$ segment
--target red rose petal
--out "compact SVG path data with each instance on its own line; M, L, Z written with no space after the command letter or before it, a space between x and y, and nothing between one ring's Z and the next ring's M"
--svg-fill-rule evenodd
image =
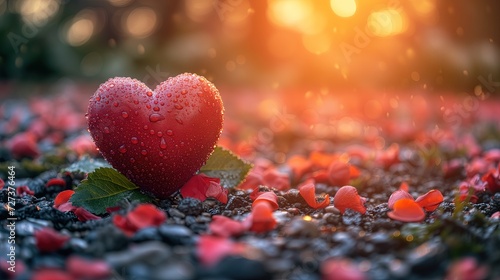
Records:
M78 220L84 222L90 220L98 220L102 218L91 213L82 207L76 207L73 211L73 213L77 216Z
M400 185L399 190L403 190L404 191L409 192L409 187L407 183L406 182L402 182Z
M63 203L56 208L57 209L62 212L74 211L74 210L78 208L74 206L73 206L71 202L67 202Z
M238 255L243 253L246 247L242 244L233 242L229 239L213 236L203 235L198 239L197 250L197 255L201 263L205 266L212 266L218 263L220 260L229 255Z
M277 223L273 215L272 207L269 203L265 202L261 202L252 206L252 211L249 217L251 223L250 230L259 233L267 232L275 228Z
M333 200L334 202L334 206L343 214L348 208L358 212L365 215L366 209L363 203L367 200L360 196L357 191L353 186L344 186L339 189L335 195Z
M28 132L23 133L19 133L12 137L9 143L9 146L12 154L16 159L25 158L23 157L35 158L39 156L40 152L37 145L37 140L35 134Z
M41 252L53 252L58 250L63 247L70 238L69 236L63 235L51 228L46 227L39 230L34 233L37 248Z
M328 175L330 184L336 186L341 186L345 185L349 183L351 177L350 174L350 165L347 163L340 161L333 161L328 168Z
M424 211L421 206L416 203L413 199L405 198L399 200L394 203L394 210L386 214L392 219L405 222L420 222L425 219L425 215Z
M66 181L64 179L60 178L53 178L47 181L49 182L46 183L46 187L58 186L62 186L65 187L66 185Z
M330 200L329 195L325 195L324 199L321 203L317 202L316 198L315 187L314 183L308 182L299 187L298 186L300 195L302 196L309 206L315 209L325 208L326 207L330 204Z
M207 198L208 197L212 197L225 204L227 203L228 197L227 199L228 190L223 187L218 183L211 181L207 190L205 194Z
M114 225L119 228L124 232L124 234L130 237L131 236L138 230L135 226L129 223L126 217L127 216L115 215L114 215L112 220Z
M314 180L314 182L318 183L322 183L326 184L329 183L329 174L327 170L323 169L324 170L319 170L312 173L310 177L310 179Z
M247 175L245 179L237 188L243 190L252 190L259 187L259 186L263 184L263 182L262 173L258 172L257 172L254 167Z
M212 221L209 226L210 232L215 235L222 237L235 237L239 236L244 233L247 229L246 225L239 221L234 220L225 216L219 215L215 215L212 217Z
M487 279L488 271L488 266L481 265L477 262L475 258L471 257L465 257L452 263L448 268L447 274L445 280L476 280Z
M28 186L24 185L16 188L16 194L19 196L30 195L34 195L34 191L30 190L30 188Z
M90 135L86 134L79 136L72 140L69 144L70 149L74 151L78 155L80 156L86 154L90 154L92 155L97 154L98 151L96 146Z
M134 225L137 229L141 229L147 227L154 226L158 226L165 222L166 218L166 214L151 204L140 204L132 211L127 214L127 218L130 223Z
M363 280L368 279L366 275L355 266L350 260L346 259L332 259L324 261L321 267L322 280Z
M67 261L66 264L67 269L72 276L78 279L107 279L111 274L111 269L109 265L105 261L99 260L90 260L77 256L70 256Z
M312 162L309 160L301 156L292 156L292 157L288 159L287 164L290 168L291 169L294 176L294 180L298 181L301 178L312 169Z
M47 268L46 268L35 271L32 276L31 280L75 280L75 278L68 273L64 271L57 269Z
M69 202L69 200L74 193L74 191L72 190L66 190L61 192L55 197L54 202L54 208L57 208L63 204Z
M490 218L491 219L500 219L500 211L496 211L498 212L493 213Z
M400 199L406 198L414 200L411 194L404 190L401 190L401 189L392 193L388 201L388 207L389 209L393 209L393 207L394 203Z
M289 189L290 189L290 179L288 174L280 172L274 168L273 168L266 170L263 174L263 184L269 187L274 188L278 190L285 191Z
M271 207L273 211L278 209L279 207L277 200L278 200L277 195L273 192L264 192L258 196L254 201L252 205L252 207L258 203L262 202L263 201L268 202Z
M415 201L415 202L427 211L433 211L442 203L444 199L442 193L438 190L430 190L430 191L423 195L418 197Z
M3 179L0 178L0 189L1 191L4 187L5 185L5 181L4 183Z
M313 165L314 166L319 169L327 169L332 162L338 159L338 156L333 154L328 154L316 151L315 151L310 154L309 158Z

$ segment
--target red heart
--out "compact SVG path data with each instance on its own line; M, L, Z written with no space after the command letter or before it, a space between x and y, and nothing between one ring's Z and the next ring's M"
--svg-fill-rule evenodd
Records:
M204 163L213 151L222 129L223 119L223 105L218 91L212 83L198 75L185 73L164 81L152 91L143 83L131 78L113 78L102 84L90 100L87 114L89 131L101 153L109 163L143 190L160 198L166 198L183 186Z

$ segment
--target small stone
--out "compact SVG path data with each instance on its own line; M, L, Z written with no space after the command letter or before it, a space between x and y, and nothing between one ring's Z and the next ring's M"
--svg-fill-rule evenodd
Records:
M169 216L172 217L181 218L185 218L186 215L177 209L175 208L169 208L168 211Z
M136 264L157 265L161 264L165 262L171 257L172 253L170 248L161 242L155 241L151 241L149 242L145 242L140 244L140 246L133 246L126 250L117 252L107 253L104 258L110 265L116 268L127 267Z
M159 232L163 239L167 244L174 245L188 245L193 243L193 234L190 229L184 226L180 225L176 225L164 224L158 228Z
M161 236L159 235L158 230L156 227L146 227L136 232L132 238L133 243L134 242L139 242L152 241L154 240L159 241L161 240Z
M178 210L186 215L196 216L202 213L203 211L202 203L200 200L193 198L187 197L180 201L177 207L177 211Z
M317 223L313 221L307 221L299 217L298 217L296 218L295 218L288 224L284 230L284 235L287 236L303 237L314 238L319 236L320 234L319 228Z
M330 205L331 206L327 206L325 209L326 214L327 213L340 214L340 211L336 208L334 206Z
M362 214L361 214L358 212L350 209L346 209L346 210L342 216L342 222L346 225L348 226L353 225L358 226L361 224L362 220Z

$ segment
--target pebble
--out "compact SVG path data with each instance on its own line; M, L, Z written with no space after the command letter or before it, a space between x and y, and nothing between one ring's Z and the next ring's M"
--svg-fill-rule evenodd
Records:
M307 221L299 217L295 217L291 222L287 224L284 230L284 236L299 237L317 238L320 234L318 223L313 220Z
M328 206L323 210L327 213L340 214L340 212L336 207L329 205L331 206Z
M202 213L203 212L203 208L202 203L200 200L193 198L188 197L183 199L178 203L177 210L178 210L186 215L196 216Z
M136 242L136 243L155 240L159 241L162 239L156 227L147 227L142 229L141 229L135 233L131 239L132 242Z
M201 279L223 279L240 280L263 279L272 279L272 276L270 272L266 270L266 266L261 262L237 256L231 256L223 258L215 267L210 269L204 270L200 273Z
M158 229L159 233L163 239L167 244L174 245L189 245L194 242L193 238L193 234L190 229L184 226L180 225L162 224Z
M183 261L172 261L165 264L159 266L151 273L152 279L173 280L186 280L193 279L194 277L195 268L189 262Z
M358 226L361 224L362 220L362 214L356 211L350 209L346 209L346 210L342 216L342 220L343 224L348 226L353 225Z
M167 210L169 217L181 218L181 219L185 218L186 215L177 209L175 208L170 208Z
M159 265L164 263L170 259L172 255L172 250L162 242L154 241L147 242L143 242L140 246L132 246L126 250L115 252L107 253L104 257L107 263L116 268L125 267L139 264L150 265Z

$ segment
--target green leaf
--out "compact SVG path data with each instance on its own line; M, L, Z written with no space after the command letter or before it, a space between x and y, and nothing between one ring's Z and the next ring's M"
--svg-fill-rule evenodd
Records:
M81 206L95 214L102 214L106 212L106 208L115 206L122 200L128 198L144 202L151 201L151 198L141 193L136 185L131 182L123 175L114 169L107 167L97 169L93 172L88 174L88 178L82 181L80 185L76 188L75 192L72 196L70 201L76 206Z
M203 167L201 167L200 172L208 176L212 177L221 178L221 185L226 188L231 188L235 187L241 183L245 178L247 174L252 167L252 165L244 161L230 151L225 149L221 147L216 147L214 151Z
M83 174L90 173L97 169L97 168L106 167L112 167L109 163L104 160L98 159L94 159L87 156L84 156L79 160L73 163L69 166L63 169L62 172L69 172L74 174L83 173Z

